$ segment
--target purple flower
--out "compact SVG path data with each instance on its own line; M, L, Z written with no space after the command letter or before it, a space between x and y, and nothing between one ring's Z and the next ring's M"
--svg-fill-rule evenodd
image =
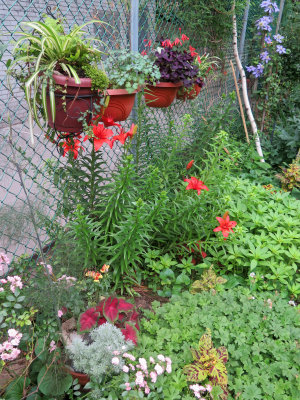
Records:
M265 51L261 53L260 56L261 60L265 62L267 64L271 59L269 55L268 51Z
M282 43L282 42L284 38L285 37L279 34L273 36L273 38L277 41L275 42L281 43Z
M266 36L265 38L265 42L268 44L272 44L272 41L270 36Z
M281 45L277 45L276 47L276 51L280 54L284 54L286 53L286 49Z
M268 25L273 21L272 17L266 16L261 17L263 18L258 19L255 23L258 30L269 31L269 32L273 29Z
M252 66L248 66L247 68L246 66L247 71L251 73L252 72L256 71L256 67Z
M279 10L279 9L276 3L271 1L272 0L265 0L267 1L263 1L260 5L261 9L262 7L266 13L272 14L274 12L278 12Z

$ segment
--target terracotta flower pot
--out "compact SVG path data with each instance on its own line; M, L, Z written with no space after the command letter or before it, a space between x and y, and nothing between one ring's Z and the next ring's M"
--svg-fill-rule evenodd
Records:
M103 116L106 117L111 117L115 121L122 121L126 120L129 116L131 112L134 105L135 97L137 90L132 93L128 93L128 91L124 89L107 89L107 93L110 97L108 106L105 110Z
M93 108L93 103L97 100L98 94L91 89L91 78L80 78L80 84L75 83L75 79L63 75L53 74L53 77L56 85L55 96L55 100L56 112L55 121L52 120L49 95L47 95L47 110L49 119L48 123L50 127L62 132L74 133L78 133L82 131L83 127L82 121L77 121L81 114ZM91 117L88 115L87 118L87 123ZM62 106L65 101L66 103L66 107Z
M156 86L148 85L146 87L144 97L145 95L145 102L148 107L161 108L167 107L171 105L175 98L178 90L182 85L182 83L160 82Z
M67 366L65 366L65 370L73 377L73 380L77 379L79 384L83 387L87 384L90 380L89 376L87 374L75 372L75 371L71 369Z
M187 90L183 88L179 88L179 89L176 96L177 99L183 100L185 101L186 99L191 100L195 99L199 94L201 90L201 88L198 84L194 84L194 86L189 90Z

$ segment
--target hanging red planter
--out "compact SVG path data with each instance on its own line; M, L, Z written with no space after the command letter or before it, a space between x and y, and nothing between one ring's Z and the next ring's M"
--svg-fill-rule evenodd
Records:
M134 105L135 97L137 90L132 93L128 93L128 91L124 89L108 89L106 92L110 97L108 105L104 112L103 117L111 117L115 121L122 121L126 120L129 116L131 112Z
M92 111L93 107L93 103L97 100L98 94L90 88L92 84L90 78L80 78L80 84L76 84L75 79L63 75L53 74L53 78L55 82L55 107L56 111L55 120L52 119L49 93L47 96L48 125L52 128L62 132L73 133L80 133L83 129L83 122L78 120L79 117L88 110ZM91 119L91 115L87 115L86 119L87 123Z
M199 84L194 84L194 86L188 91L186 88L184 91L184 88L179 88L178 92L177 93L176 98L184 101L188 99L188 100L192 100L196 98L199 94L201 90L201 86L197 85Z
M167 107L171 105L175 98L178 90L182 86L181 82L176 83L166 82L156 83L156 86L148 85L146 86L144 95L146 104L148 107L161 108Z

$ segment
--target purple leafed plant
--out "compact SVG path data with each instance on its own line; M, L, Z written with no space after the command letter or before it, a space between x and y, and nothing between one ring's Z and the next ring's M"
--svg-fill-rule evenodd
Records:
M158 66L161 74L161 78L160 81L164 82L168 82L177 83L181 81L184 87L192 87L194 83L198 84L201 88L203 85L203 80L197 77L199 70L197 66L193 64L194 58L186 51L180 51L180 52L169 47L164 47L158 51L158 49L155 53L156 60L154 64Z

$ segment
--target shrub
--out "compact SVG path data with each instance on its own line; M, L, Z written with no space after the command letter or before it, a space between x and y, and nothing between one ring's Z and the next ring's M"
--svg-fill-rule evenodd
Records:
M170 302L160 306L158 302L151 303L154 311L144 311L147 318L141 321L142 328L141 345L145 352L144 356L153 352L162 353L168 353L173 361L174 375L169 376L164 388L172 387L176 393L173 398L190 398L183 395L189 390L182 382L180 377L183 366L192 361L189 347L197 347L200 336L209 328L212 333L212 337L215 347L224 346L228 349L228 361L226 365L228 373L228 387L229 393L228 400L238 399L243 400L294 400L299 397L300 393L297 383L298 367L300 354L297 343L300 333L300 325L299 316L294 308L285 301L272 293L258 294L256 298L251 297L248 291L235 288L230 291L225 291L219 294L205 293L193 295L186 292L180 297L173 297Z

